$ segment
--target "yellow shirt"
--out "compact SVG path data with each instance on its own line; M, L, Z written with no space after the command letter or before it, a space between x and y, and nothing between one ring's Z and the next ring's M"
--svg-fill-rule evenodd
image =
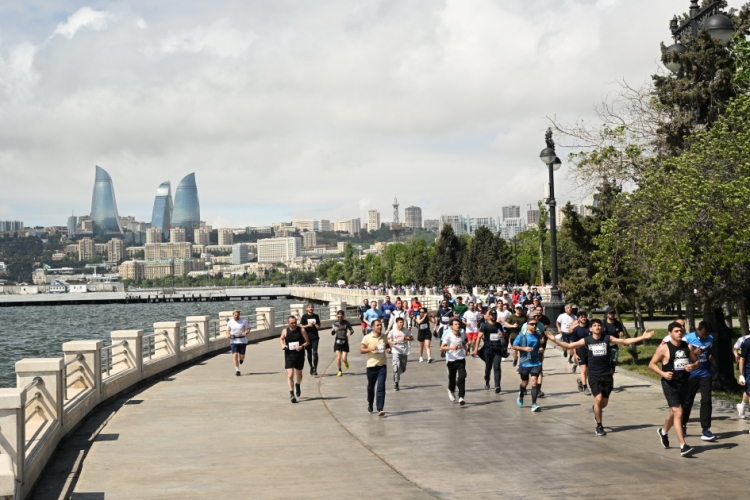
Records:
M368 348L372 348L376 346L381 346L382 354L377 354L373 352L368 352L367 354L368 358L366 367L372 367L381 366L386 364L386 353L385 349L386 345L385 341L385 337L382 333L380 337L376 337L371 333L363 337L361 344Z

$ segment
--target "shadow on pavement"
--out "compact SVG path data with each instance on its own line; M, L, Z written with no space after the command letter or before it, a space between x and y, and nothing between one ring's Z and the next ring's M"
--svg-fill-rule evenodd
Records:
M387 415L388 417L401 416L411 414L423 413L433 411L430 409L422 409L420 410L411 410L401 411L389 413Z
M575 404L566 404L547 406L542 406L542 410L552 410L564 408L568 407L581 406L580 402Z
M658 427L661 425L653 424L641 424L637 425L632 425L613 427L606 426L607 430L609 428L611 433L617 433L622 432L639 429L654 427Z
M736 443L725 443L723 444L712 445L698 446L694 446L694 450L693 455L696 455L704 452L709 451L716 449L731 449L740 446Z

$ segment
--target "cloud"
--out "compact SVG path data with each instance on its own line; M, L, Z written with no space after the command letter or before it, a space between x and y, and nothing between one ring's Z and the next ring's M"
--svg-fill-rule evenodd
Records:
M106 29L109 23L114 17L109 13L105 11L98 11L87 6L81 8L67 18L67 21L59 23L51 36L60 35L66 38L71 39L82 28L88 28L95 31L101 31Z
M39 75L34 69L33 65L37 47L28 42L23 42L10 47L5 58L0 57L0 88L5 95L9 98L13 98L25 101L31 96L32 88L38 79Z
M243 33L231 27L227 19L222 19L208 26L199 26L187 32L178 34L171 34L160 41L159 46L161 52L167 54L178 52L200 53L204 51L220 57L237 57L243 54L258 37L251 33Z

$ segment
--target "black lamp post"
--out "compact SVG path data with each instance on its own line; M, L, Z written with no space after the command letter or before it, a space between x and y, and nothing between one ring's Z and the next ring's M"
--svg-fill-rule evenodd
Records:
M561 296L558 286L557 264L556 225L556 202L554 192L554 171L559 170L563 164L556 154L554 142L552 139L552 131L548 128L545 137L547 147L540 153L540 159L547 165L549 174L549 198L545 201L549 207L550 215L551 276L551 296L549 301L545 305L545 315L553 321L564 311L565 304Z
M726 44L731 40L735 33L735 29L731 19L721 12L718 1L712 2L701 9L698 4L698 0L691 0L689 19L680 25L676 16L670 21L670 29L675 43L667 48L667 53L683 54L687 51L687 47L681 43L687 36L697 37L701 29L706 29L712 38ZM678 73L682 67L675 57L667 57L666 67L674 73Z

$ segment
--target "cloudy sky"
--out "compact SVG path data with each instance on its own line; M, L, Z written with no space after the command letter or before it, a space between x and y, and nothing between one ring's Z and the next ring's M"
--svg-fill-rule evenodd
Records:
M536 203L541 195L547 171L538 158L549 116L570 119L590 117L593 105L621 78L639 85L659 68L659 42L669 42L668 19L689 6L688 0L211 0L109 1L9 0L0 4L0 219L21 219L28 225L63 225L68 214L89 214L95 164L105 168L114 180L119 212L150 222L154 194L159 183L170 179L174 188L185 174L196 172L203 219L215 226L259 225L295 218L366 218L367 209L378 209L389 222L395 193L402 206L422 206L425 219L447 212L495 217L504 205ZM583 197L561 175L558 199L578 201Z

